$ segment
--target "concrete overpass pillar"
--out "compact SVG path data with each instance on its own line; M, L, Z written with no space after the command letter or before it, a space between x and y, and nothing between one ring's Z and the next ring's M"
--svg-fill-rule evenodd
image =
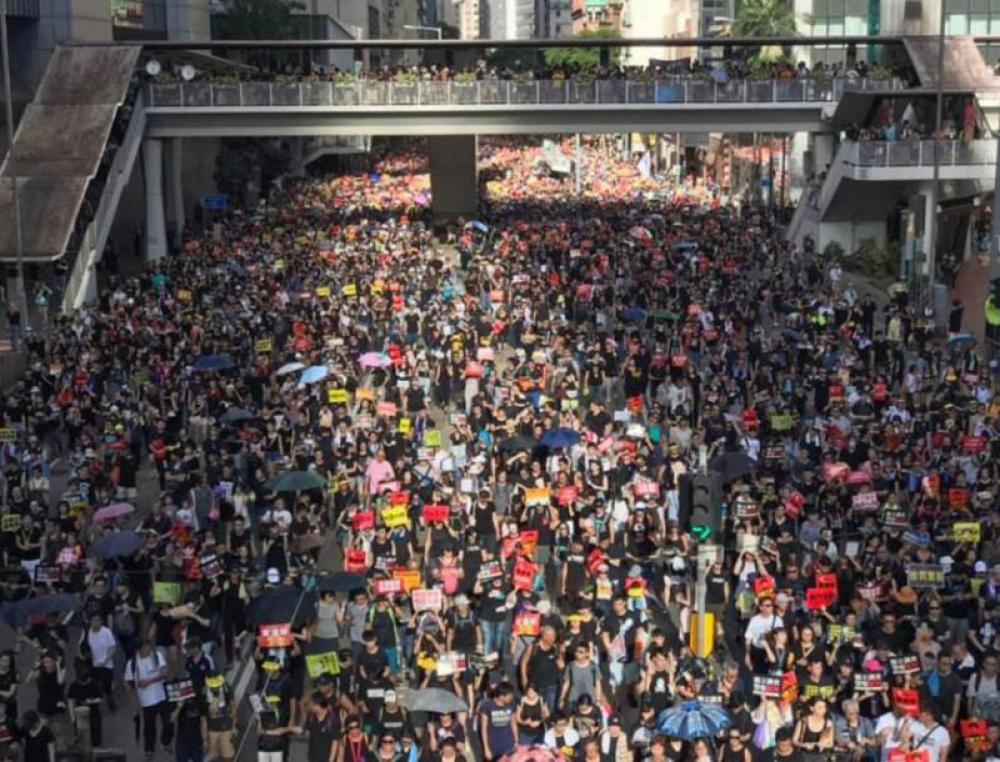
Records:
M447 222L459 217L470 218L477 213L478 205L477 152L477 136L456 135L452 136L436 136L428 138L433 216L435 222Z
M146 229L145 233L146 259L149 264L165 257L167 252L166 229L163 190L163 170L162 141L158 139L146 139L143 144L143 161L145 181L146 211Z
M167 151L166 160L167 218L170 223L170 230L175 245L180 245L186 221L183 192L182 177L182 137L169 139L166 145Z
M834 157L834 146L835 140L834 135L826 133L813 133L813 144L814 170L817 175L826 171L828 166L832 164Z

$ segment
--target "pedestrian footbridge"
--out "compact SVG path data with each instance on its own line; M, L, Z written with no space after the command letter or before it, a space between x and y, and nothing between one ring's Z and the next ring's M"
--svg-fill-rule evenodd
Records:
M389 82L375 81L178 82L149 84L145 93L149 135L154 138L236 136L560 134L580 132L687 132L820 131L845 92L862 91L894 92L903 89L899 80L832 79L748 80L717 82L711 79L676 78L651 81L641 80L514 80Z

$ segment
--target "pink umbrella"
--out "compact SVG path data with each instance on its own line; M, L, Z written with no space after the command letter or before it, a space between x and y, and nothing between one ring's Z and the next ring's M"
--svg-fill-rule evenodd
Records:
M385 368L392 364L390 358L385 353L373 352L369 352L364 354L359 358L359 362L362 368Z
M518 746L511 752L502 757L503 762L562 762L563 758L561 754L554 750L545 746L537 745L532 746Z
M132 513L135 511L135 507L128 503L123 502L116 503L103 507L96 511L93 517L94 522L99 523L107 522Z

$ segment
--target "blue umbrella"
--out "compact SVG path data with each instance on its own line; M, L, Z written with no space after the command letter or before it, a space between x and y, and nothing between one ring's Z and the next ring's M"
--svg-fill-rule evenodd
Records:
M134 531L119 531L102 537L96 541L92 547L92 554L103 559L130 556L142 547L145 543L144 539Z
M80 603L78 596L69 594L48 594L41 596L23 599L0 607L0 620L13 627L19 627L25 625L34 616L72 611L79 607Z
M299 385L304 386L318 382L326 378L329 374L329 368L324 365L317 365L306 368L303 372L300 378Z
M720 706L712 704L703 704L696 700L686 702L674 707L669 708L660 713L657 724L657 731L669 737L684 740L692 740L698 738L714 737L720 732L728 728L731 723L731 719L727 711Z
M580 434L573 430L565 427L559 427L550 430L544 433L541 439L541 444L551 449L558 449L572 447L580 441Z
M637 306L631 306L624 311L622 315L623 320L630 322L638 322L646 319L647 313L645 310Z
M218 354L216 355L205 355L198 357L195 361L193 366L195 370L205 372L225 370L230 369L234 367L234 362L231 356L227 354Z
M975 337L968 333L959 333L950 337L947 341L947 347L950 349L971 347L976 341Z

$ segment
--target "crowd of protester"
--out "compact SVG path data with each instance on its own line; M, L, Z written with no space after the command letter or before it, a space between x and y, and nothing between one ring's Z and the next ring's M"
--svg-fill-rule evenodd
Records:
M31 368L0 404L4 572L0 618L19 638L0 658L0 749L34 761L63 750L103 746L116 718L134 719L137 756L230 760L254 745L260 762L285 762L294 751L312 762L507 760L786 762L941 762L1000 754L1000 562L995 381L966 342L945 342L910 314L905 297L884 303L858 296L840 277L781 240L771 209L723 206L659 184L597 142L584 144L587 172L578 195L572 177L550 178L535 153L507 143L487 146L483 218L457 224L443 244L424 223L430 201L422 157L392 155L365 174L292 182L265 207L233 212L208 236L188 236L180 252L102 291L95 306L56 319L53 331L30 342ZM692 524L691 478L713 474L712 531ZM243 658L256 663L246 700L236 693Z

